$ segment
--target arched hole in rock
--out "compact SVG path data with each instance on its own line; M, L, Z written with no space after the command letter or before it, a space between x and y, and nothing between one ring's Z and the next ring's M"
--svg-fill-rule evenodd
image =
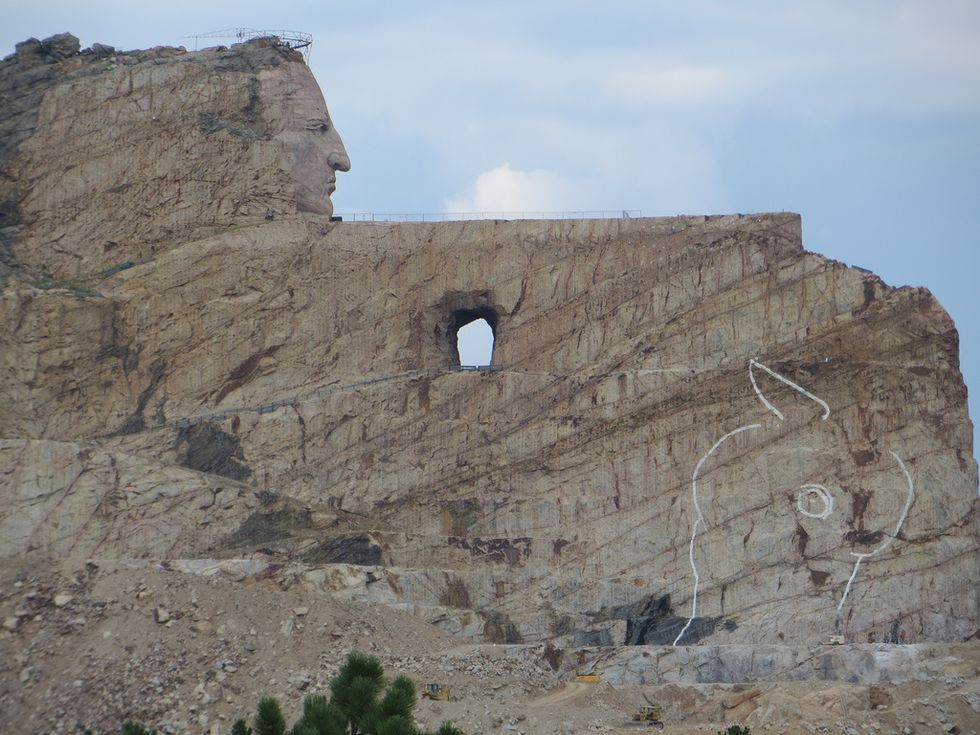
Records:
M491 365L494 345L497 319L493 310L485 308L471 309L465 309L457 310L453 315L458 362L459 366L472 367L481 367Z

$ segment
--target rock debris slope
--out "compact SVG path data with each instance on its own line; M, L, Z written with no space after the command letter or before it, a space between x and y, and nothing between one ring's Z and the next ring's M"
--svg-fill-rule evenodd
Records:
M275 572L342 599L390 604L475 641L581 646L719 643L813 644L838 634L850 641L959 641L977 635L980 580L977 471L954 324L934 298L922 288L892 288L872 274L803 250L799 217L793 214L574 221L476 221L429 224L337 223L315 193L333 190L296 150L295 121L323 102L300 55L265 41L192 53L170 47L122 54L103 46L80 53L71 36L21 46L0 65L0 217L0 508L0 554L15 566L104 559L241 559L247 574ZM493 370L457 371L456 330L480 316L495 328Z

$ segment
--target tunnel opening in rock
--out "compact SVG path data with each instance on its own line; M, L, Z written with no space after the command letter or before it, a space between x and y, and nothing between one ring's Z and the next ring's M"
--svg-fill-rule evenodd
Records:
M455 349L456 365L464 367L481 367L491 365L498 321L496 313L491 309L484 306L473 309L460 309L453 312L450 336Z

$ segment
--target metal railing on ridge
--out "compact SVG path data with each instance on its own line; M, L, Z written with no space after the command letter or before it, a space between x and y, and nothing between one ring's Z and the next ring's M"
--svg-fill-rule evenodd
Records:
M311 34L302 31L286 30L259 30L248 28L233 28L203 33L184 37L194 39L196 51L199 47L201 39L210 40L235 40L240 43L245 42L258 38L271 38L276 40L279 45L302 51L308 63L313 39Z
M434 222L489 219L511 220L524 219L625 219L643 217L642 210L624 210L536 211L499 211L477 212L392 213L358 212L337 213L333 215L345 222Z

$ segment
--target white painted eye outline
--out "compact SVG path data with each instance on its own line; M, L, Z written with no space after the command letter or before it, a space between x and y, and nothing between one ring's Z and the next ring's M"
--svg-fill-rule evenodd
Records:
M814 519L823 520L827 518L832 514L834 506L834 498L828 489L818 484L804 484L800 488L797 498L797 508L800 513L805 516ZM805 500L810 496L817 496L823 503L823 510L818 513L811 512L806 506Z

